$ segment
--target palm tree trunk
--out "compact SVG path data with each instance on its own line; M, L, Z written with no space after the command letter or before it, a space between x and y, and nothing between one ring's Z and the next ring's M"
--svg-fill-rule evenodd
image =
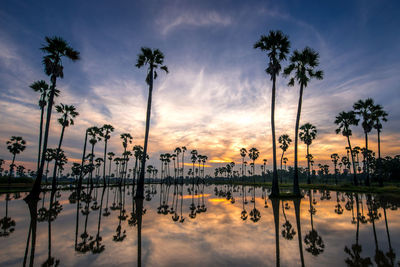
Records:
M103 163L104 161L103 168L103 177L104 187L106 187L106 162L107 146L107 139L105 139L105 145L104 152Z
M84 163L85 162L86 150L87 140L88 132L86 129L84 145L83 149L83 153L81 162L81 166L79 178L78 183L78 192L79 194L82 186ZM78 193L78 197L80 197L79 195Z
M309 146L307 143L307 167L308 165L307 174L307 184L311 184L310 169L310 163L309 154L310 156L309 151Z
M44 110L44 106L42 106L41 109L41 117L40 122L39 137L38 154L37 167L37 171L39 170L40 162L41 150L42 142L43 126Z
M144 198L144 179L147 150L149 133L150 127L151 105L152 100L153 80L153 62L150 62L150 72L149 91L147 107L146 122L145 138L144 143L143 155L141 165L140 177L139 178L136 196L138 198Z
M60 154L61 148L62 143L65 129L65 125L63 125L59 142L58 147L56 153L55 163L53 171L52 186L52 190L56 190L56 188L57 168L59 163L58 159ZM64 116L64 120L66 119Z
M365 159L366 165L366 179L365 184L366 186L370 186L369 171L369 165L368 148L368 135L369 134L365 133L365 137L366 151Z
M285 151L283 151L281 156L280 163L280 171L281 169L280 178L280 182L282 185L282 175L283 177L282 171L282 167L283 159Z
M109 176L108 180L108 184L109 186L111 175L112 163L112 159L108 160L110 161L109 164L109 173L108 178Z
M48 102L47 113L45 129L45 132L43 140L43 144L42 155L40 160L40 164L34 184L31 191L25 199L26 200L38 199L41 189L41 182L42 180L45 161L45 155L47 148L48 139L50 126L52 109L54 98L56 86L56 76L52 74L51 80L52 82L50 94Z
M273 176L272 181L271 196L275 197L279 196L278 174L277 172L276 153L276 146L275 125L275 104L276 84L276 77L275 73L272 77L272 83L273 81L272 88L271 109L271 125L272 135L273 155Z
M9 174L8 179L8 184L9 186L11 182L11 178L13 173L14 165L16 155L14 152L12 161Z
M295 142L294 149L295 147L294 156L294 172L293 191L294 195L299 196L300 196L299 180L298 173L298 134L300 119L302 103L303 89L303 85L301 82L300 87L300 92L298 106L296 121L295 130Z
M349 136L347 136L348 145L349 147L352 161L353 169L353 181L354 185L358 186L358 182L356 173L356 169L354 159L353 151L351 145Z

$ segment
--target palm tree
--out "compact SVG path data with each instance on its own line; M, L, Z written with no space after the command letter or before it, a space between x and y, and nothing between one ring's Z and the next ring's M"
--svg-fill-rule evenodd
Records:
M282 149L282 153L281 157L280 166L281 172L282 170L282 166L284 155L284 154L292 141L288 134L284 134L279 137L278 142L281 144L280 147ZM280 182L282 185L282 175L281 173Z
M108 124L104 124L100 129L100 136L104 138L105 146L104 144L104 149L103 162L104 160L103 169L103 181L105 187L106 185L106 164L107 146L108 140L110 139L111 135L111 134L114 130L114 128L113 126ZM110 159L110 164L111 164L111 160ZM111 166L110 165L110 170L111 168Z
M111 175L111 172L112 166L111 166L113 158L115 155L115 153L113 152L108 152L107 155L108 155L109 165L109 173L108 177L110 177L107 179L110 179ZM108 181L109 184L109 180Z
M53 175L52 186L54 191L55 189L57 167L59 164L58 160L59 156L59 153L61 150L62 143L64 135L65 129L67 127L74 124L74 122L73 118L74 118L80 114L78 113L73 105L65 105L61 103L59 104L61 105L56 105L56 111L62 115L58 120L58 121L62 126L61 134L57 150L56 149L55 163L53 171Z
M286 169L286 165L288 161L288 159L289 158L285 157L283 158L283 162L285 166L285 171Z
M149 87L149 91L147 107L146 122L145 138L144 143L144 155L148 155L147 154L148 139L150 127L151 105L152 100L153 80L157 78L157 68L159 68L167 73L169 72L167 66L163 65L164 57L163 53L157 49L153 50L146 47L142 47L141 52L138 56L136 67L139 68L143 67L148 64L148 69L146 78L146 82ZM146 157L144 156L142 158L141 170L138 185L136 197L143 198L144 184L144 180Z
M10 166L10 168L8 182L10 185L10 180L13 174L14 166L15 166L14 162L15 162L16 155L24 151L26 147L26 142L22 137L18 136L13 136L5 143L7 144L7 148L12 155L13 155L12 162Z
M317 132L317 130L315 126L309 123L306 123L300 127L300 131L301 130L299 134L300 140L302 141L306 144L307 148L307 155L306 155L308 167L308 176L307 183L311 185L310 172L309 148L312 143L312 141L316 138Z
M348 142L348 148L349 146L352 161L353 169L353 181L354 185L358 185L358 182L356 173L356 169L354 159L354 154L351 145L350 140L350 136L352 136L352 131L350 128L351 124L357 126L359 121L356 117L356 115L354 111L346 112L342 111L336 118L335 123L339 126L336 130L336 134L342 133L342 135L346 137Z
M142 157L143 153L143 147L139 145L135 145L133 148L133 154L135 158L134 176L133 179L135 183L136 178L138 174L138 160Z
M340 158L338 154L337 153L333 153L332 155L331 153L331 158L334 165L335 182L336 185L337 183L337 166L339 158Z
M241 174L243 179L244 175L244 161L245 157L247 154L247 150L245 148L241 148L240 150L240 154L242 158L242 172Z
M252 173L254 180L255 183L255 176L254 178L255 172L255 161L259 156L260 153L259 153L258 149L253 147L249 151L249 157L253 162L252 169Z
M123 173L123 177L122 177L123 179L126 173L127 167L128 156L127 151L128 142L131 145L133 137L128 133L124 133L120 135L120 137L122 140L122 144L124 149L123 156L123 162L124 166L122 171Z
M94 158L94 148L96 143L101 140L100 134L100 130L98 127L94 126L87 129L88 135L89 136L90 136L89 142L91 145L91 154L88 155L90 159L90 166L92 167L95 165L93 164ZM93 187L93 183L92 170L90 173L89 181L90 179L90 185L92 189Z
M294 184L293 191L295 195L300 195L298 172L298 154L297 150L298 146L298 134L300 119L302 104L303 91L313 77L320 80L323 79L323 70L314 70L319 64L319 54L311 48L307 47L301 51L295 50L290 58L290 65L284 69L284 76L288 76L293 73L295 74L290 78L288 86L294 86L296 81L300 86L300 90L295 130L295 142L294 165Z
M378 164L377 168L381 171L381 165L382 161L381 158L380 139L380 134L382 130L382 121L386 122L388 114L384 111L382 106L378 104L379 105L374 105L372 112L373 119L374 123L373 127L377 130L378 138ZM380 179L379 180L379 185L383 187L383 175L379 175Z
M42 143L43 127L44 109L46 105L46 98L48 94L48 92L47 92L49 88L48 84L43 80L42 80L34 82L29 87L35 91L40 93L39 106L41 110L40 126L39 131L39 137L38 154L37 167L37 171L39 168L40 163L41 147Z
M289 53L290 43L287 36L280 31L270 31L268 36L262 35L259 40L259 41L254 44L255 49L259 48L263 51L267 52L268 57L269 61L266 71L269 74L272 81L272 87L271 110L271 128L272 132L273 154L273 172L272 187L271 196L278 196L279 194L278 178L276 162L276 149L275 126L275 100L276 82L276 78L279 74L281 70L281 62L286 59L287 54Z
M368 97L365 101L361 100L360 100L355 103L354 102L353 109L355 110L355 114L362 118L362 127L364 131L365 139L365 147L368 152L368 134L373 128L375 122L373 116L374 103L373 99L369 98ZM369 163L368 158L367 156L366 158L364 154L364 159L366 163L366 178L365 182L368 187L370 185L369 176Z
M310 211L309 209L310 215L311 229L309 233L305 235L304 242L307 246L305 250L315 256L320 255L318 254L323 253L325 246L324 242L323 242L322 238L314 228L313 220L313 216L317 210L313 207L312 202L312 192L310 189L308 192L309 197L310 209Z
M182 173L182 182L183 184L184 174L184 154L187 150L186 146L183 146L182 149L182 171L181 169Z
M79 52L73 49L66 41L59 37L45 37L46 44L40 49L44 52L47 53L44 57L42 62L45 68L45 73L49 76L51 76L50 94L48 99L47 114L43 144L41 161L34 184L30 193L26 199L38 199L41 188L40 187L42 179L45 162L45 153L47 149L47 145L50 125L53 102L56 91L56 81L58 77L63 78L64 76L63 71L62 58L65 57L75 61L79 59Z
M180 170L179 159L179 155L182 151L183 150L179 147L177 147L174 149L174 153L176 154L177 165L176 169L177 167L178 177L179 177Z
M194 165L197 159L198 152L196 151L198 150L192 150L191 153L192 157L191 155L191 160L193 165L192 178L192 182L194 185L194 172L195 168Z

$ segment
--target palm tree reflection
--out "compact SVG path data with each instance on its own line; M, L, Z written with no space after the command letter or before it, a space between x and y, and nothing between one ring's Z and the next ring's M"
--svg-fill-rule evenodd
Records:
M317 256L322 253L324 252L325 245L321 237L318 233L314 228L313 219L313 215L315 215L316 211L312 204L312 191L310 190L308 191L309 199L309 203L310 207L309 211L310 213L311 231L305 236L304 241L307 247L306 246L306 251L310 253L315 256Z

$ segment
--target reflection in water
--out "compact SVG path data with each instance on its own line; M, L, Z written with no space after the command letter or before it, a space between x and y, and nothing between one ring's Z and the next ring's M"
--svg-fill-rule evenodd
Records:
M189 184L146 184L143 199L136 199L134 185L122 185L118 187L89 187L82 190L43 192L39 201L27 205L20 199L20 195L4 194L0 204L4 209L5 216L1 221L1 237L0 266L33 266L39 264L43 266L74 265L98 266L123 265L154 266L186 265L189 260L194 266L264 266L275 262L277 266L375 266L394 266L398 262L395 251L400 243L394 236L400 236L400 215L397 210L398 202L377 196L360 194L310 190L304 192L305 197L301 199L268 199L268 189L253 186ZM23 248L20 254L14 252L16 247Z

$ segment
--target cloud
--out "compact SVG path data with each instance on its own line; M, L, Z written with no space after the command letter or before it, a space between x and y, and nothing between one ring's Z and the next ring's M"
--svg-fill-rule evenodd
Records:
M181 27L195 27L218 26L229 26L232 22L232 18L226 15L223 15L216 11L187 11L182 9L180 10L176 10L169 12L165 13L165 15L156 21L156 24L162 34L165 35Z

